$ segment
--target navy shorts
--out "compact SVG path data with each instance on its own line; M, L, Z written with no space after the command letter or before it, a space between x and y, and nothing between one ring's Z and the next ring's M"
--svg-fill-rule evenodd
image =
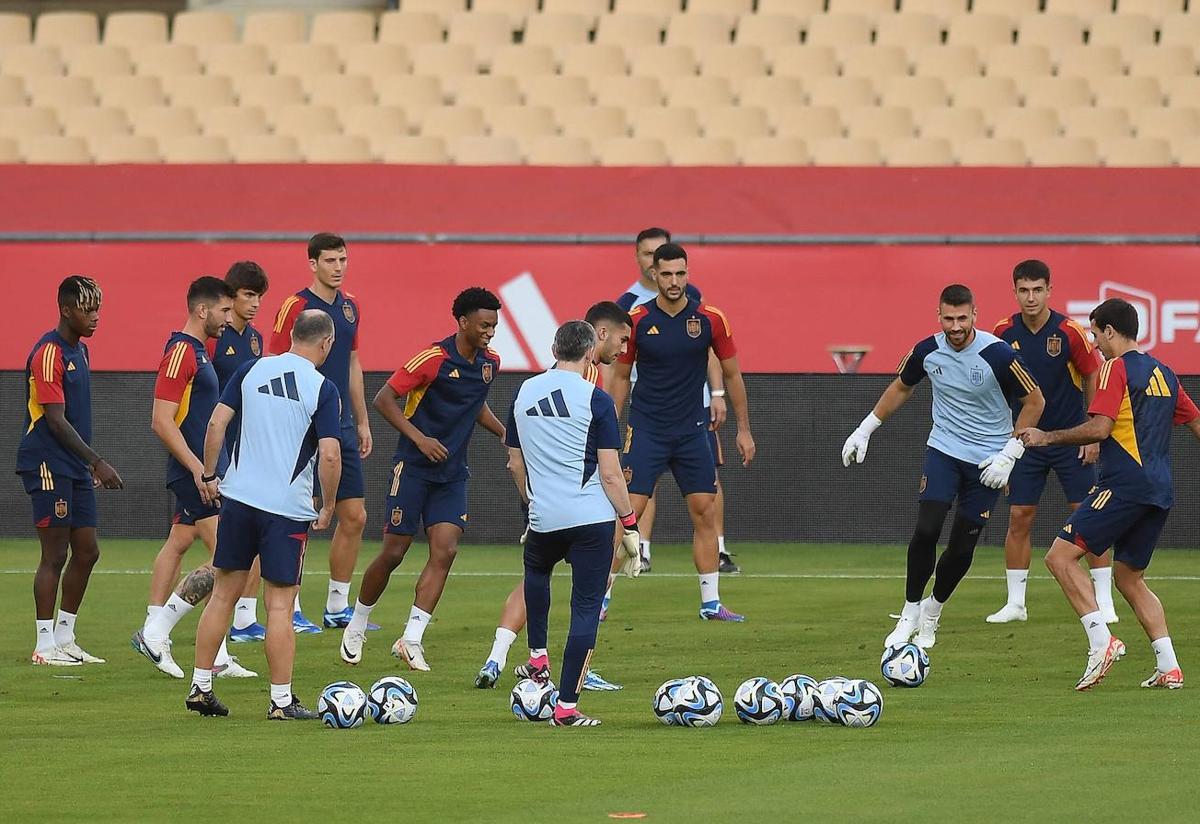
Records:
M172 523L188 526L193 526L199 521L219 515L221 511L219 499L212 504L205 504L191 477L177 479L169 483L168 487L175 496L176 502Z
M67 527L72 528L93 528L97 526L97 509L95 491L91 478L79 479L56 476L47 471L44 476L39 472L20 472L25 491L30 495L35 526L39 528Z
M1084 466L1078 456L1079 446L1055 446L1027 449L1022 458L1017 461L1011 473L1009 483L1009 504L1020 506L1036 506L1041 499L1050 471L1056 474L1068 502L1075 504L1083 500L1097 481L1095 464Z
M356 427L352 424L342 427L340 436L341 448L341 475L336 498L338 502L349 499L361 498L365 497L365 483L361 457L359 451L359 442ZM319 481L314 483L315 493L320 496Z
M716 466L714 453L707 430L698 427L695 431L680 435L669 435L646 432L629 427L622 457L622 465L630 494L651 496L660 475L669 467L683 496L695 493L716 494Z
M984 486L980 480L981 471L975 464L954 458L930 446L926 452L920 484L919 500L952 503L957 499L957 516L982 526L988 521L1001 491Z
M1110 490L1102 489L1089 494L1060 531L1059 537L1097 556L1101 555L1111 547L1115 550L1113 558L1135 569L1141 570L1147 568L1170 510L1147 504L1123 501Z
M385 501L385 534L412 536L416 534L421 524L426 528L439 523L451 523L465 530L468 518L467 509L467 479L447 482L433 481L411 471L405 473L401 462L393 468L391 487Z
M282 586L294 586L300 584L310 522L294 520L260 510L232 499L226 499L218 525L217 544L213 563L216 568L227 570L249 570L256 556L261 559L261 574L264 579Z

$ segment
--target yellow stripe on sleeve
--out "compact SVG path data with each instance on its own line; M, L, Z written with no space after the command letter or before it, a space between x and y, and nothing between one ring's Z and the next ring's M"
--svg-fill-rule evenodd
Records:
M286 299L278 312L274 326L274 332L278 334L282 332L287 317L291 309L299 299L298 296L293 295Z
M702 308L714 314L720 318L724 327L726 337L731 337L731 331L729 322L725 314L720 310L714 306L705 304Z
M411 373L431 357L441 353L440 347L433 347L417 354L404 366L405 370Z

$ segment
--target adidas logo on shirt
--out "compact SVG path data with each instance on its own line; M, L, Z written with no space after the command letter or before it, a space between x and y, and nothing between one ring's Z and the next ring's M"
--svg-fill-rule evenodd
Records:
M528 408L525 413L528 417L550 417L567 418L572 417L566 404L564 395L560 389L556 389L550 395L539 400L536 405Z
M225 356L232 356L236 354L235 350L233 346L229 346L225 352Z
M656 326L651 326L649 330L647 331L646 335L656 335L660 334L660 333Z
M455 367L448 375L449 378L460 378L459 370Z
M271 395L282 398L286 398L296 401L300 400L298 389L294 372L288 371L282 376L273 378L266 384L260 385L257 389L257 393Z
M76 367L74 363L70 362L67 367L65 371L75 371Z

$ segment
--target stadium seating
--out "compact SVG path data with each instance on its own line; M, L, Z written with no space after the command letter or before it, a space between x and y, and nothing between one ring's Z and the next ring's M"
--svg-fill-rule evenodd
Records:
M1200 132L1200 0L732 0L405 0L393 11L264 9L242 13L189 9L171 17L155 11L0 13L0 162L310 162L647 164L1164 165L1195 163Z

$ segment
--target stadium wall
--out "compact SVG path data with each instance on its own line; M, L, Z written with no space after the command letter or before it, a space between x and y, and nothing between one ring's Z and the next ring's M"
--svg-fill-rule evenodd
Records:
M929 430L929 384L921 384L913 400L874 436L866 464L846 470L840 463L841 444L889 381L886 376L750 375L747 380L759 457L749 469L742 468L734 456L732 426L721 433L727 462L720 474L728 492L727 535L732 547L747 541L873 542L906 545L911 532L925 439ZM94 375L95 442L99 451L115 464L127 485L121 492L99 491L102 535L161 539L167 532L172 511L171 495L164 489L165 453L149 426L154 377L147 373L108 372ZM505 470L505 450L487 432L478 429L471 447L470 521L467 542L515 542L523 527L514 488ZM1200 447L1185 429L1176 429L1175 468L1178 501L1161 539L1164 547L1197 547L1200 518ZM368 538L378 537L383 526L382 497L388 484L397 435L372 411L376 448L365 464L367 479ZM29 502L9 463L0 481L0 537L31 537ZM660 484L660 517L654 539L675 542L691 539L685 509L668 477ZM1035 547L1046 548L1068 511L1059 489L1052 479L1035 532ZM497 377L489 401L503 416L523 375L508 372ZM0 393L8 421L21 412L8 401L22 396L21 375L0 372ZM1007 506L997 507L982 540L994 544L1002 543L1007 523ZM0 455L14 456L20 427L0 427ZM388 374L376 371L367 375L367 398L372 398ZM1183 380L1192 396L1200 397L1200 378Z

